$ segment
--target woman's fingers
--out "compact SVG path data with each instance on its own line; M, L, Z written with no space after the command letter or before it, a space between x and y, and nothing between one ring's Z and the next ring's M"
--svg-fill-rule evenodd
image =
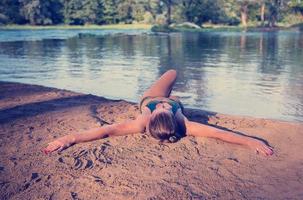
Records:
M56 151L61 151L67 148L72 144L73 144L73 137L69 135L59 138L56 140L48 144L48 146L42 150L45 154L46 154Z
M271 155L273 154L273 150L272 147L268 146L267 145L263 143L264 144L261 144L256 147L256 151L257 153L261 153L267 156Z
M266 146L266 150L265 150L267 154L268 155L272 155L273 154L273 150L271 148L267 147Z
M264 142L260 141L255 141L253 142L251 147L253 147L255 149L256 153L262 153L264 155L268 156L273 154L273 148L265 144Z
M267 144L263 144L262 148L263 146L263 152L267 155L272 155L273 153L273 151L271 147L266 145Z
M62 147L63 147L62 143L61 143L57 141L52 141L54 142L49 143L47 147L42 150L45 154L47 154L57 150L61 148Z

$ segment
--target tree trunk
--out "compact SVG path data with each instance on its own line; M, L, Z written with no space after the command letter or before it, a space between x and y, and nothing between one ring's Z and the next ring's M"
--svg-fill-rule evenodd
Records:
M277 20L276 15L272 15L270 18L269 27L271 28L276 26L276 22Z
M278 0L274 0L273 2L272 0L270 7L269 12L270 10L269 14L270 12L269 17L269 22L268 26L270 27L274 27L276 26L275 24L278 18L279 10L279 2Z
M262 1L260 12L261 22L262 26L264 26L265 16L265 3L266 2Z
M167 22L166 20L167 25L170 25L171 23L171 8L172 0L167 0Z
M243 2L241 6L241 18L242 26L247 27L247 18L248 14L247 16L248 10L248 4L247 2Z

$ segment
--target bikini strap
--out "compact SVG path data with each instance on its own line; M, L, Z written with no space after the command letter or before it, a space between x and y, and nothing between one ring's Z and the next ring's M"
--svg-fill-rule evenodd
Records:
M148 99L156 98L160 96L148 96L144 97L140 102L139 107L139 109L142 114L142 106L144 102ZM184 108L182 103L178 100L170 98L166 98L173 102L178 104L178 107L181 108L182 113L184 109ZM154 100L150 102L147 103L150 104L152 102L157 102L156 104L152 103L155 105L150 106L153 108L151 108L147 106L152 112L154 110L157 103L162 102L159 100ZM177 108L174 113L175 114L177 112L178 108Z

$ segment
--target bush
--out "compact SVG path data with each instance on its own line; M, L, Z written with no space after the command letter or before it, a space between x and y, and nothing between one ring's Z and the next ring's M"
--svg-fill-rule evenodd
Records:
M282 23L284 23L288 25L291 25L303 23L303 16L301 14L297 13L295 14L289 14L284 16L282 20Z
M230 25L232 26L239 25L240 23L240 19L237 17L220 17L219 20L222 24Z
M3 24L7 24L9 20L8 21L8 17L0 13L0 25Z
M188 29L201 29L201 27L193 23L189 22L184 22L180 24L174 24L170 26L173 28Z
M156 23L155 22L154 18L150 12L145 12L143 16L143 19L144 17L143 23L150 24Z
M154 25L151 29L152 32L161 32L165 33L174 32L175 30L167 25Z
M165 25L166 23L166 18L164 14L159 14L161 15L157 15L156 18L156 24L161 25Z

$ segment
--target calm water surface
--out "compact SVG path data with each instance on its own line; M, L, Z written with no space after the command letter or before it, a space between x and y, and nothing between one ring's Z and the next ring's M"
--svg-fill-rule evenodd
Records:
M166 35L156 35L147 31L133 30L127 31L103 30L52 30L32 31L11 30L13 31L0 31L0 80L37 84L61 88L118 99L122 98L136 102L145 89L157 78L168 69L176 69L180 73L175 88L175 95L180 96L186 106L223 113L303 122L303 33L287 31L273 32L216 32L194 33L177 33Z

